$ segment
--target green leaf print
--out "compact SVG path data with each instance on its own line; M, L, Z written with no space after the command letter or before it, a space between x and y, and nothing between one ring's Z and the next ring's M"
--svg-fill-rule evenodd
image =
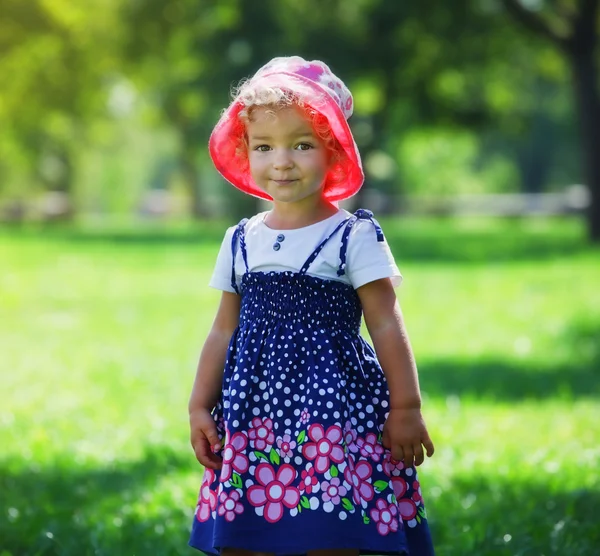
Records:
M364 516L363 514L363 520L364 524L368 525L370 522L371 521L369 517L365 514Z
M354 511L354 507L351 501L347 498L342 498L342 506L348 511Z
M271 449L269 456L270 461L275 465L279 465L280 461L280 457L276 450L275 449Z
M419 525L421 522L421 518L418 514L416 517L416 520Z
M231 483L234 488L242 488L243 484L242 485L242 480L240 475L234 472L230 480Z
M374 487L376 491L380 493L387 489L389 485L389 481L379 480L374 483Z
M332 478L334 478L338 476L339 474L338 468L333 463L330 468L330 473Z
M255 450L254 453L256 457L260 459L264 459L265 461L269 461L267 455L262 452L258 451Z
M297 439L297 443L298 445L304 442L304 441L306 437L306 431L304 430L300 432Z
M300 500L300 505L307 509L310 509L310 503L307 497L306 496L302 496Z
M424 506L420 506L418 509L418 513L422 518L427 519L427 514L426 510Z
M298 504L297 509L300 514L302 511L302 505L300 504Z

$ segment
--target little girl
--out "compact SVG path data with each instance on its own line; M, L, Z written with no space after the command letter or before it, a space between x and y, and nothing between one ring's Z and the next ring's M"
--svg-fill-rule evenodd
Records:
M274 59L243 84L213 131L208 147L217 170L239 190L272 202L272 208L227 230L210 284L223 292L213 325L202 351L189 404L192 447L205 469L189 545L209 554L228 556L259 554L295 554L349 556L384 553L429 556L433 551L416 469L434 449L421 414L421 401L415 364L394 290L402 279L380 227L370 212L362 209L352 215L335 204L357 193L364 180L359 154L347 121L354 109L351 93L323 62L294 57ZM374 350L359 334L363 313Z

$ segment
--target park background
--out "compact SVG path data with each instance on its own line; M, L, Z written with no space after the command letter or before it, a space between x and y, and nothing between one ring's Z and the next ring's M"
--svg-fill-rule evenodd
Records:
M410 3L381 0L266 0L260 3L234 0L0 0L0 556L194 554L185 545L202 472L187 443L187 400L199 351L211 324L219 293L206 287L225 228L262 207L221 180L207 159L207 138L234 85L276 54L324 59L355 93L355 112L351 124L363 156L368 181L360 194L344 206L375 209L406 280L398 292L419 366L426 416L438 453L422 467L421 480L439 555L594 555L600 553L600 289L600 219L598 212L600 184L599 15L598 0L426 0Z

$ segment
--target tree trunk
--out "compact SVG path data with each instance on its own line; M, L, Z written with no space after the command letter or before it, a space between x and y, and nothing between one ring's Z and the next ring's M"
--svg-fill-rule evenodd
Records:
M501 0L507 10L515 19L535 33L548 39L565 53L570 63L573 76L575 100L581 134L583 176L591 196L590 203L587 214L589 239L593 242L600 243L600 97L598 90L598 70L595 57L598 40L597 23L599 0L581 0L577 2L579 10L577 16L572 19L573 25L570 33L565 35L554 30L536 13L527 9L517 0Z
M583 171L585 183L589 189L591 197L587 214L589 239L596 243L600 242L600 98L597 87L597 71L594 58L594 48L589 48L588 44L583 44L578 43L568 52L574 79L574 89L581 136Z
M179 159L182 178L189 193L191 202L190 212L194 219L200 219L204 218L208 215L202 202L199 171L197 165L195 145L187 141L185 133L182 133L182 145Z
M42 210L42 218L47 222L51 222L72 221L75 215L75 197L74 193L75 177L73 162L72 152L69 146L65 145L55 144L53 153L51 155L54 162L54 169L48 174L42 175L41 179L46 191L43 201Z

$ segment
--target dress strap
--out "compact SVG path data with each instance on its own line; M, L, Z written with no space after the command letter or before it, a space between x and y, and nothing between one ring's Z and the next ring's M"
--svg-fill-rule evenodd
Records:
M375 230L378 243L379 242L383 242L385 238L382 230L378 223L374 220L372 211L360 208L356 211L352 217L347 220L347 223L342 236L342 241L340 251L340 265L337 272L337 276L342 276L345 274L348 243L349 236L352 228L358 220L366 220L371 222Z
M299 274L305 274L310 266L314 261L325 245L345 224L350 221L352 217L351 217L344 220L338 224L332 233L327 236L316 248L308 258L300 270Z
M234 231L231 244L232 258L231 285L238 294L240 293L237 284L235 269L235 263L238 239L240 246L245 266L247 272L249 271L245 238L245 225L249 220L246 218L239 222Z

